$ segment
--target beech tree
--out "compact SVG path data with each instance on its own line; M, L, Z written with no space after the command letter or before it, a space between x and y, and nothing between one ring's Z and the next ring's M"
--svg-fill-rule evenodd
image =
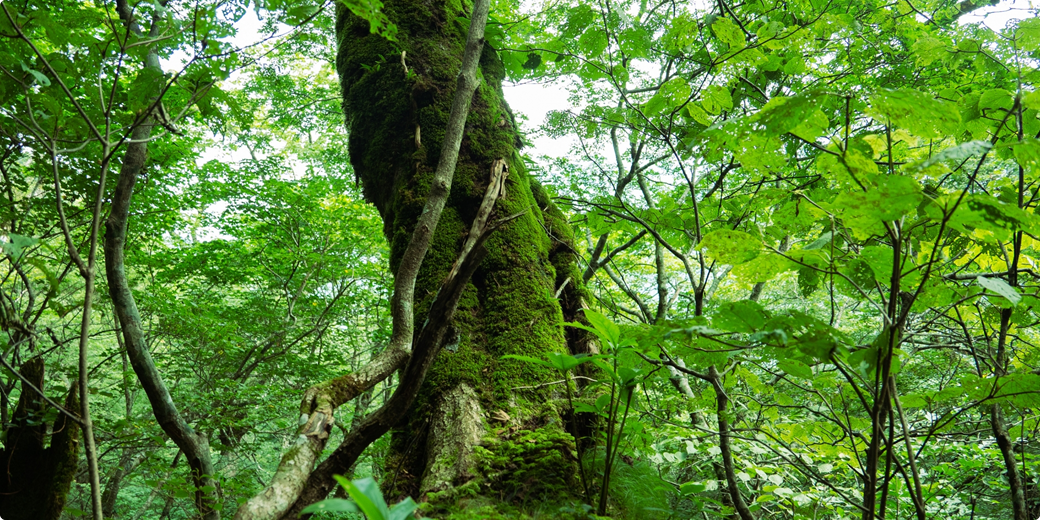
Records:
M0 513L4 518L115 517L291 518L359 507L326 499L341 481L357 504L419 500L422 515L435 517L800 518L1036 518L1040 513L1036 461L1038 416L1037 176L1040 171L1040 25L1035 10L1004 6L1006 24L971 18L982 4L941 0L899 1L538 4L441 2L67 2L0 5L0 247L0 429ZM505 103L504 83L553 81L571 100L534 127ZM569 156L539 159L532 135L573 140ZM404 501L392 513L403 517L416 505Z

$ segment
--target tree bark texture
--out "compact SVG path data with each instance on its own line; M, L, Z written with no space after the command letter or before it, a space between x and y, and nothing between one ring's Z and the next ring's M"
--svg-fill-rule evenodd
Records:
M450 194L415 285L415 326L421 328L438 290L458 255L487 188L491 167L502 160L508 170L503 196L497 200L491 220L523 213L491 235L486 244L487 254L463 291L439 355L404 420L394 424L386 480L397 484L391 495L435 491L458 485L476 476L465 467L480 431L489 430L486 415L500 411L509 416L512 427L534 426L561 389L552 387L518 391L514 388L554 380L556 373L502 356L513 353L542 358L547 352L588 352L587 337L562 330L562 321L581 321L583 290L569 225L538 183L527 174L518 153L520 140L501 92L504 71L495 51L485 46ZM366 197L380 211L391 250L391 267L396 273L421 212L439 158L465 40L470 7L443 1L392 0L383 9L400 31L394 44L372 34L368 24L341 7L337 15L338 69L343 90L351 160ZM448 432L467 432L446 444Z
M53 425L49 446L44 448L47 435L47 424L42 419L47 406L39 394L23 382L20 395L0 458L0 517L9 520L57 520L63 511L68 493L77 470L80 427L63 414L59 414ZM22 363L21 374L38 389L44 389L44 363L39 357ZM77 387L74 382L63 405L66 410L77 410L79 406Z

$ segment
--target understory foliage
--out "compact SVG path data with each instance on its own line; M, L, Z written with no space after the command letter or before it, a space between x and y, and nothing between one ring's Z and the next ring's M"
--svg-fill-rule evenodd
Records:
M465 382L498 403L533 395L544 408L520 425L507 409L485 409L471 475L416 499L419 516L466 518L951 519L1034 520L1040 516L1040 194L1040 18L1034 9L978 2L849 0L493 3L481 73L564 92L570 108L530 121L521 100L499 108L489 79L475 97L481 120L496 132L463 140L464 156L499 154L535 179L524 202L507 206L531 232L502 231L507 240L544 240L555 272L512 272L494 295L493 275L521 262L492 234L480 292L464 293L458 325L474 333L449 339L443 356L470 356L484 364L443 361L426 383L432 388ZM358 371L390 342L393 274L409 236L393 222L420 213L425 193L363 185L416 158L347 149L332 2L23 0L0 3L0 513L3 518L227 518L268 485L298 426L300 397L315 384ZM441 31L464 34L470 2L447 3L460 14L439 27L396 26L391 18L402 3L345 1L363 47L346 64L358 86L413 96L384 102L407 114L457 76L426 57L454 52L416 36ZM146 345L179 417L209 449L214 475L201 475L161 422L123 337L100 250L121 167L136 143L148 143L147 160L137 174L125 242L125 275L136 300ZM411 460L428 448L387 436L371 445L341 482L373 476L363 493L395 505L419 489ZM336 442L387 399L399 381L392 376L337 410L330 437ZM515 352L512 345L570 338L579 331L597 339L592 354ZM567 323L536 323L537 311L565 294L585 297ZM470 346L490 341L481 330L514 321L530 328L526 337L493 339L496 360ZM443 137L430 108L413 138L432 149ZM458 173L479 203L486 173L460 169ZM444 225L464 234L472 216L448 209ZM572 144L568 154L550 157L535 144L552 140ZM426 274L417 302L434 299L440 280ZM538 293L539 305L509 297L514 286ZM494 317L476 312L489 298L502 298ZM408 425L420 437L431 420L418 414ZM502 142L512 127L526 130L522 140ZM369 117L381 107L346 107ZM445 273L455 258L433 257Z

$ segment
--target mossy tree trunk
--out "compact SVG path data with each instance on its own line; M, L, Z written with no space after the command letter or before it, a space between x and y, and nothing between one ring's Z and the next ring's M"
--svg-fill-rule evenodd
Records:
M503 357L511 353L542 358L547 352L588 352L585 337L563 329L562 321L581 320L582 288L569 226L536 181L527 174L517 151L520 141L501 91L503 69L495 51L485 45L478 76L480 80L467 121L451 192L416 283L416 326L420 328L436 292L456 258L489 182L493 163L504 159L509 170L504 197L497 201L492 219L523 213L491 235L486 244L488 254L463 293L444 348L429 373L421 393L405 421L394 431L385 485L394 484L394 493L416 495L450 488L472 481L495 485L488 477L495 450L473 448L508 426L509 438L523 437L525 430L542 429L543 437L539 457L547 460L570 456L558 408L553 407L565 389L560 385L533 386L560 379L559 373ZM384 10L399 30L397 43L370 33L369 24L341 8L337 18L338 65L350 135L350 157L367 198L376 205L384 220L384 231L391 246L391 268L396 271L424 202L438 160L463 49L469 5L443 0L398 0L386 2ZM526 499L547 490L554 479L568 480L572 475L546 466L546 475L527 474L509 494ZM508 470L498 476L500 485L510 480ZM526 471L538 472L537 463Z

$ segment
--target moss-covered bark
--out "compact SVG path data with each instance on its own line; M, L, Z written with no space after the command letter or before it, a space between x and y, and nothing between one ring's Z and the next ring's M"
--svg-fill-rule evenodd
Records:
M561 421L530 421L543 412L543 404L563 389L552 385L534 389L517 389L560 378L546 369L503 357L509 353L540 357L551 351L588 351L582 337L564 332L561 322L579 318L582 291L568 224L535 181L527 174L517 152L519 139L501 92L502 68L496 52L486 47L481 60L480 83L472 103L451 192L416 284L416 327L421 327L436 292L455 259L487 186L493 161L504 158L509 168L505 197L498 200L492 220L517 213L524 214L495 232L486 243L488 254L465 291L455 315L449 341L430 372L409 419L395 431L387 470L398 492L411 494L443 488L437 477L422 483L430 465L444 467L447 460L430 461L426 444L442 445L429 434L438 407L456 401L450 397L463 384L474 390L486 422L491 414L507 415L512 426L556 428L562 432ZM350 158L368 199L376 205L384 220L384 231L391 245L391 268L396 269L421 209L438 158L461 59L469 6L454 0L396 0L387 2L384 11L399 28L399 42L392 43L370 33L369 25L340 8L337 21L338 63L350 136ZM470 453L461 453L458 460L470 460Z
M80 427L64 415L59 414L48 431L46 403L36 392L23 383L19 400L0 455L0 465L4 470L0 475L0 517L9 520L56 520L61 516L71 484L77 469ZM36 357L21 366L21 374L37 388L44 389L44 362ZM66 410L77 410L79 405L78 395L74 384L63 404ZM49 436L49 446L45 446Z

